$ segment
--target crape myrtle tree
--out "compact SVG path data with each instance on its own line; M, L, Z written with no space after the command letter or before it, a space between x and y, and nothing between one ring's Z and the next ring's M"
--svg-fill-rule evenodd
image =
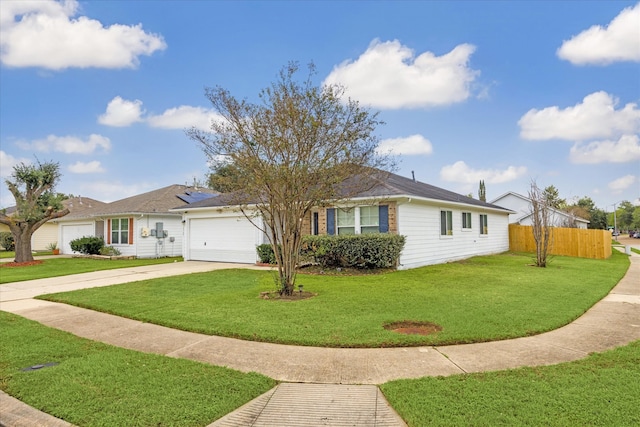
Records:
M531 202L531 208L532 230L536 248L536 267L547 267L547 256L550 248L552 236L552 208L551 204L553 200L549 198L547 193L539 188L536 182L532 181L529 188L528 196Z
M21 163L15 166L10 179L5 180L6 185L16 201L16 211L8 216L5 211L0 212L0 223L8 226L14 238L16 255L14 261L19 263L33 261L31 246L31 238L34 232L47 221L68 215L69 210L63 207L62 202L66 197L53 191L61 176L58 163L52 162L39 163L35 165Z
M207 88L205 94L222 119L212 121L210 132L204 132L194 127L186 133L199 144L211 162L233 165L224 184L233 184L225 190L236 190L230 197L252 223L268 235L273 248L278 269L280 294L290 295L294 289L298 259L303 233L303 221L313 208L339 202L374 186L391 166L390 157L375 153L379 138L375 135L376 127L382 123L375 114L362 107L356 101L344 98L344 88L338 85L315 85L311 79L316 75L314 64L309 64L306 78L296 79L301 67L293 62L282 68L274 82L259 93L259 104L237 99L227 90L221 87Z

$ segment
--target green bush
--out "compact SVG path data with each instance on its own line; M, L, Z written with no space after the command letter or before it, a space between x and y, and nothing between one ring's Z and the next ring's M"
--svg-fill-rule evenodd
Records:
M100 250L100 255L109 256L114 256L121 255L121 251L116 248L112 246L103 246Z
M400 255L406 240L404 236L379 233L374 234L349 235L331 236L326 235L318 236L304 236L301 255L305 259L311 259L324 267L351 267L365 269L394 267L398 265Z
M1 246L7 251L14 251L15 249L15 242L13 236L11 232L0 232L0 246Z
M276 264L275 256L272 245L267 243L268 244L262 244L256 247L257 252L260 262L260 263L271 264Z
M100 254L102 248L106 245L102 237L85 236L80 238L72 240L70 243L70 246L73 251L83 253L81 254L95 255Z

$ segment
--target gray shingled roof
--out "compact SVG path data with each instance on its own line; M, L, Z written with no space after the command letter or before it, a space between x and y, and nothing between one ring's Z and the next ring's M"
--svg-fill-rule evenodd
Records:
M184 205L184 201L177 196L193 192L216 194L213 190L202 188L195 189L194 187L175 184L155 190L97 206L94 208L85 210L76 214L70 214L62 218L70 219L123 214L144 214L159 213L175 215L177 213L168 211L178 206Z
M460 203L486 208L502 210L506 212L510 212L510 210L499 206L468 197L448 190L400 176L392 173L385 173L383 179L377 179L377 184L373 183L370 190L364 191L357 194L354 198L407 196L447 202ZM180 206L178 209L215 207L232 206L237 204L238 196L233 194L222 194L216 197L187 205Z
M98 209L107 205L106 203L87 197L77 196L63 201L63 205L70 210L70 213L62 218L75 218L86 217L87 213L95 209Z
M378 185L374 186L371 190L359 194L358 197L379 197L402 196L417 197L448 202L461 203L482 207L510 211L507 209L438 187L395 174L389 173L384 181L380 181Z

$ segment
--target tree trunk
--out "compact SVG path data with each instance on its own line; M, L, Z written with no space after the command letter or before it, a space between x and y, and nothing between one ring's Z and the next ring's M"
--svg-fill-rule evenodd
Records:
M34 260L32 253L31 242L31 238L33 233L30 230L24 229L21 234L13 233L15 242L15 262L17 263L30 262Z

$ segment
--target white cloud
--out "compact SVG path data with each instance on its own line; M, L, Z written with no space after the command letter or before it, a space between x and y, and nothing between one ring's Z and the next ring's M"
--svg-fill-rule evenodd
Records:
M381 141L376 150L379 154L386 154L388 153L396 155L429 155L433 152L432 143L421 135L417 134L402 138L385 139Z
M75 0L67 0L63 2L47 1L0 1L0 60L4 65L12 67L40 67L56 70L72 67L85 68L93 67L102 68L134 68L139 64L139 55L151 55L156 51L166 49L166 44L162 36L145 32L140 24L132 26L117 24L106 27L99 21L83 16L76 17L80 4Z
M100 173L105 172L105 170L99 161L81 162L79 161L69 166L69 171L73 173L80 174Z
M88 182L80 184L77 190L70 191L71 193L87 195L92 198L105 202L110 202L146 192L157 188L156 184L145 182L130 185L126 185L119 181L112 180L108 181L102 181Z
M28 164L32 162L28 159L24 158L18 158L11 155L0 149L0 176L4 178L10 176L13 172L13 167L21 163Z
M468 65L471 54L475 51L475 46L468 44L457 45L452 51L441 56L437 56L431 52L424 52L416 57L413 50L401 44L398 40L383 42L376 39L370 45L366 51L355 61L348 60L335 67L325 80L323 84L340 84L345 86L347 95L363 103L377 108L388 109L414 108L447 105L466 100L470 95L470 86L480 71L470 69Z
M117 127L123 127L128 126L136 122L142 121L141 116L144 112L142 109L142 101L138 100L131 101L123 99L118 95L111 100L107 106L106 112L98 117L98 121L100 124Z
M576 65L605 65L619 61L629 61L640 62L640 2L634 6L625 9L604 28L597 24L564 42L557 51L557 56Z
M561 110L558 106L547 107L541 110L533 109L529 110L518 122L521 128L520 136L525 139L536 140L562 139L567 140L580 141L597 138L615 138L625 134L634 134L640 130L640 111L635 103L628 103L623 108L615 110L619 101L604 91L599 91L586 96L581 103Z
M630 187L636 182L636 177L633 175L626 175L613 181L608 184L608 188L614 192L614 193L618 194Z
M136 122L145 122L151 127L167 129L184 129L194 127L206 131L211 131L211 122L214 120L222 120L221 116L210 109L185 105L165 110L162 114L157 115L147 114L142 107L143 102L139 100L130 101L116 95L109 103L105 113L99 116L98 122L105 125L121 127L128 126Z
M527 168L523 166L518 167L514 166L509 166L506 170L486 169L472 169L463 161L458 161L452 165L448 165L443 167L440 172L441 179L448 181L468 184L477 183L483 179L486 183L495 184L504 183L512 181L526 174Z
M109 138L92 133L86 141L74 136L61 136L49 135L44 139L36 140L29 142L24 141L18 142L18 146L26 150L31 150L43 152L48 152L52 151L65 153L90 154L100 148L105 152L109 151L111 147L111 143Z
M620 163L631 162L640 160L640 137L637 135L624 135L618 140L595 141L587 144L579 143L574 144L570 151L570 159L573 163L588 164L593 164L609 162L612 163Z
M220 116L212 110L207 109L200 107L196 107L184 105L178 107L165 110L161 115L150 115L146 120L151 127L170 129L182 129L194 127L206 131L211 131L211 124L212 120L221 120Z

